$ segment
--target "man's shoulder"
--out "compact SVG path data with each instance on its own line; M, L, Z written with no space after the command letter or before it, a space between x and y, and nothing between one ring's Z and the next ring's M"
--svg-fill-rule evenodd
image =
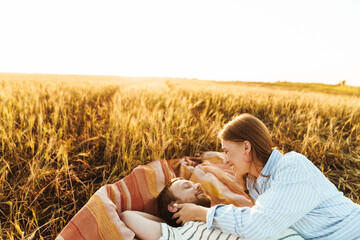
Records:
M186 222L184 225L177 227L173 227L169 225L166 223L161 223L162 226L168 228L179 229L177 230L181 229L195 227L203 225L206 227L206 223L205 222L197 221L190 221Z
M184 225L177 227L173 227L165 223L161 223L161 228L162 236L158 239L161 240L169 239L172 240L183 240L188 239L188 236L194 235L199 232L204 231L207 227L205 222L195 221L188 221L190 222L186 222Z
M183 226L177 228L187 228L197 226L195 227L200 226L204 225L206 228L206 224L205 222L197 221L188 221L190 222L186 222Z

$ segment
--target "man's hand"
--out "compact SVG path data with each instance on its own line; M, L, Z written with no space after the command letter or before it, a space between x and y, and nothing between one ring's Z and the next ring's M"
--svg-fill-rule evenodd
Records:
M178 218L177 223L183 225L187 222L190 221L199 221L206 222L206 218L209 208L204 207L190 203L186 203L182 204L178 204L177 206L180 210L176 213L174 214L172 218Z

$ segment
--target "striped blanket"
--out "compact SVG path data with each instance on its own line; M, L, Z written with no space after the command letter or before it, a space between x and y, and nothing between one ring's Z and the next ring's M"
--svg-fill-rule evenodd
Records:
M174 177L182 177L189 180L200 183L204 189L212 198L212 206L220 203L227 204L233 204L237 206L252 206L254 201L245 193L241 185L234 176L231 169L222 163L222 154L217 152L205 152L200 163L195 166L189 162L186 158L166 160L157 160L145 165L138 166L126 177L115 183L106 185L97 190L85 205L81 209L70 221L61 232L56 239L59 240L67 240L84 239L88 240L103 239L136 239L134 233L120 220L119 213L125 210L134 210L146 212L154 215L158 215L156 205L156 197L166 184Z

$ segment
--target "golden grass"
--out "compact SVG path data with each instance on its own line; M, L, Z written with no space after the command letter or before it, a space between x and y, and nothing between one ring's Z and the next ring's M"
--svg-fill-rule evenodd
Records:
M0 168L0 239L53 239L96 190L105 184L115 182L128 174L136 165L162 158L169 159L195 154L200 151L213 150L220 151L220 144L216 137L222 126L236 114L248 112L263 120L271 131L277 146L285 152L297 151L306 155L342 191L355 202L360 203L360 100L360 94L349 94L341 90L336 95L333 86L330 94L313 87L304 91L304 86L299 89L273 84L223 83L185 79L108 77L96 76L0 74L0 137L1 141ZM358 89L350 89L356 93Z

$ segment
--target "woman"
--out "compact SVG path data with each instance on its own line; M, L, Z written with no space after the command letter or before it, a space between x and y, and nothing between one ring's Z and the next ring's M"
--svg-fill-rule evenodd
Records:
M291 152L283 155L273 146L270 134L264 123L254 116L247 114L242 114L225 125L219 135L225 155L224 163L232 167L236 176L244 181L249 192L256 204L252 207L235 207L231 205L216 205L211 208L207 208L190 204L179 204L180 211L173 216L178 222L183 224L189 221L199 220L207 223L208 229L220 229L224 232L233 233L245 239L263 239L275 235L289 227L295 230L306 239L347 239L360 239L360 206L344 196L323 174L314 164L303 155L295 152Z

